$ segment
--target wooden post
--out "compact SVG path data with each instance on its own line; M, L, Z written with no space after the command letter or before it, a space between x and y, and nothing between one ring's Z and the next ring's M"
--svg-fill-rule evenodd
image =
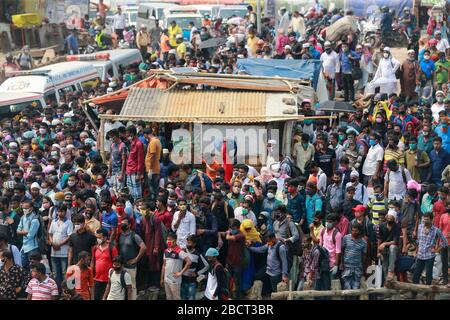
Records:
M338 279L334 279L336 280L331 280L331 290L333 291L337 291L342 289L341 286L340 280ZM337 296L333 296L332 299L333 300L340 300Z
M191 122L190 121L189 126L190 146L189 144L190 152L190 164L193 164L195 159L194 153L195 151L194 146L193 127L193 123Z
M101 118L100 121L100 129L99 127L97 142L98 140L98 147L103 161L106 161L105 156L106 156L106 152L104 144L105 134L105 120Z

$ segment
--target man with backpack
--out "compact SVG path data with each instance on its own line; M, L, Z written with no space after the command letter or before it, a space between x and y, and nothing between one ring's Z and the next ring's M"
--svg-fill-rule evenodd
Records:
M341 258L341 251L342 235L336 227L337 219L338 218L334 215L331 214L326 217L326 228L321 230L320 239L320 245L324 247L328 251L329 255L329 266L332 279L337 279Z
M133 231L131 229L131 225L128 218L123 218L120 225L121 230L121 234L119 235L118 242L119 254L125 260L123 267L130 276L132 285L131 295L129 300L135 300L137 295L136 282L136 270L137 264L144 255L146 250L146 246L141 237Z
M331 284L329 263L329 254L327 250L322 246L317 243L312 241L311 235L307 235L303 244L304 278L306 282L306 287L309 288L320 291L331 290Z
M385 185L384 189L385 197L391 200L403 200L407 190L407 182L412 179L411 175L408 170L403 167L399 166L396 160L392 159L387 162L388 169L384 177Z
M116 256L113 260L113 267L109 270L108 281L107 286L102 300L132 300L132 282L130 274L124 269L124 258L120 256Z
M205 255L209 263L210 267L208 274L208 276L205 293L204 300L229 300L231 293L232 288L230 288L231 277L229 273L218 260L219 253L217 249L213 248L209 248Z
M23 46L22 51L16 58L16 63L20 70L31 70L34 66L33 60L30 54L30 49L28 45L24 45L26 46Z
M113 266L113 258L117 256L118 254L117 250L109 240L108 242L108 231L104 229L100 229L96 231L97 242L97 246L93 250L91 264L91 268L94 273L94 293L93 291L94 300L101 300L104 298L104 294L109 281L109 271Z
M25 270L29 270L29 255L35 252L39 252L38 237L38 231L40 230L41 226L40 222L36 214L33 210L32 204L30 200L26 200L22 202L22 207L23 215L21 219L17 230L17 234L23 237L23 244L21 249L22 261L22 265Z
M275 210L273 215L275 220L273 224L273 230L275 234L277 239L283 243L287 247L288 251L288 262L293 259L293 255L301 256L302 242L303 232L297 226L294 222L289 220L286 215L286 208L283 204Z
M270 283L270 287L272 292L276 292L278 283L282 281L287 284L289 280L288 275L289 275L288 262L288 249L282 242L278 240L273 232L268 232L266 236L266 243L264 246L256 247L250 247L248 248L251 252L256 253L267 253L266 273L265 273L268 278Z

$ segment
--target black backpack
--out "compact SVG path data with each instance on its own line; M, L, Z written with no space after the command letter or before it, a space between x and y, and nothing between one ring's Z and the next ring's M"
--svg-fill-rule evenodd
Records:
M35 216L30 222L29 228L31 226L31 222L36 219L39 223L39 227L36 236L36 240L38 245L38 249L41 254L45 254L47 250L47 243L48 233L44 222L42 218L39 214L35 213Z
M120 276L120 281L122 288L124 291L124 300L128 300L128 291L127 286L125 280L125 274L128 272L124 270L122 270ZM111 277L114 271L115 270L110 270L109 277L109 283L111 286Z
M290 272L291 268L293 264L293 256L289 254L289 251L287 247L285 245L286 251L286 256L288 264L288 275ZM276 246L275 248L277 257L280 262L281 265L282 261L279 250L280 250L281 245L284 245L279 241Z
M317 245L315 250L318 250L320 254L318 264L320 273L321 272L329 272L330 268L330 262L329 253L327 249L322 246L318 245Z

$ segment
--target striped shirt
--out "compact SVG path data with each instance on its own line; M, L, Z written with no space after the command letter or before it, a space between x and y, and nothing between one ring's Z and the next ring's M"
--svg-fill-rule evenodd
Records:
M51 300L53 296L59 296L58 288L56 282L48 276L47 276L45 280L41 282L38 279L34 278L29 282L26 291L27 293L32 295L32 300Z
M366 240L362 238L354 239L351 234L349 234L344 236L342 243L343 252L343 260L345 268L362 268L362 260L363 254L367 254L367 244Z
M375 226L379 224L379 213L382 211L387 211L387 205L385 201L384 196L380 201L376 198L372 198L367 205L370 210L372 218L372 222Z

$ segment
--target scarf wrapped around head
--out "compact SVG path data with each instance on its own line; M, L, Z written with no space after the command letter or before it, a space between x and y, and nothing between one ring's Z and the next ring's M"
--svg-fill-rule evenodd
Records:
M255 242L262 242L261 239L259 232L256 229L251 219L246 219L242 221L240 228L241 232L245 235L246 240L252 241ZM252 229L249 231L245 230L247 229Z
M261 173L259 177L256 178L262 183L268 183L272 178L273 180L273 176L268 167L262 167L261 169Z

